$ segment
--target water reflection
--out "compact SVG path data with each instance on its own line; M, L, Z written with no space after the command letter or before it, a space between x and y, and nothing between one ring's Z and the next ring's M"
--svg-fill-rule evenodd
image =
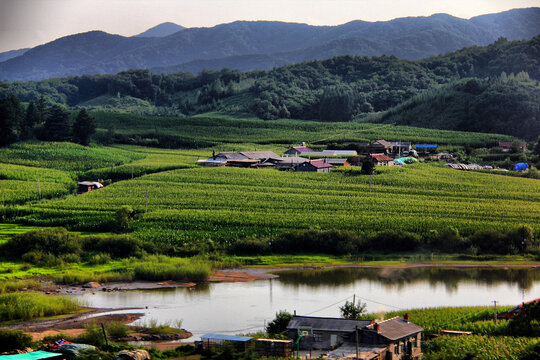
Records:
M306 286L314 288L327 287L339 287L364 280L379 284L388 289L402 289L413 284L426 283L432 288L444 286L448 292L457 292L461 283L474 283L490 287L502 284L517 285L520 290L530 290L535 281L540 281L540 268L504 268L470 267L461 268L451 267L418 267L396 268L370 268L348 267L343 268L312 270L293 270L278 272L281 283L285 286L295 287Z
M354 294L368 304L368 311L375 313L400 309L443 306L490 305L494 299L502 305L512 305L538 297L540 290L540 268L508 268L470 267L466 268L444 267L412 267L408 268L340 268L324 270L307 270L279 272L279 278L235 283L210 283L193 287L156 290L139 290L120 292L89 292L80 296L89 306L103 308L116 308L135 307L143 310L145 316L141 319L142 323L151 319L163 322L183 320L183 326L197 336L207 332L221 332L235 334L252 332L263 329L265 323L272 320L279 310L296 311L303 315L339 317L339 305Z

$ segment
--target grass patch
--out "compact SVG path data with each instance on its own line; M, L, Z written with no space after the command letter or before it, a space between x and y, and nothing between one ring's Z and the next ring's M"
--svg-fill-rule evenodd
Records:
M166 280L189 281L203 281L208 279L212 270L210 265L206 263L194 262L179 258L170 258L162 256L152 256L145 261L134 266L134 278L142 280L153 280L157 281Z
M30 320L50 316L66 314L75 312L80 309L80 305L72 298L60 296L49 296L44 294L32 292L15 292L15 293L0 294L0 321L21 320Z

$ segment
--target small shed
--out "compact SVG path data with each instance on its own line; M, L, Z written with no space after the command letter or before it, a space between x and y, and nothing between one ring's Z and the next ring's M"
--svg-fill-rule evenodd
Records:
M80 181L82 182L78 182L78 193L83 193L90 192L97 189L105 187L100 183L98 182L84 181Z
M344 167L351 166L351 165L347 159L345 158L328 158L327 157L326 162L334 166L346 166Z
M293 348L293 340L270 339L260 338L255 340L255 350L260 356L269 357L276 357L289 358L292 356Z
M201 342L199 343L202 348L202 350L212 352L215 348L223 345L226 343L230 343L239 351L247 351L247 346L249 342L253 339L253 337L239 336L223 334L208 333L201 336Z

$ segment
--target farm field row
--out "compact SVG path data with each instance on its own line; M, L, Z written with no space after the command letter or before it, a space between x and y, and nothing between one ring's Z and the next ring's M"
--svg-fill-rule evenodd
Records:
M360 123L337 123L291 120L278 120L268 121L251 118L240 118L211 113L187 117L157 117L105 112L91 112L98 121L98 125L101 133L105 133L107 128L113 124L118 135L146 138L150 139L162 136L169 136L202 147L224 143L243 143L248 142L262 144L293 144L305 141L311 143L319 143L341 141L371 141L382 139L400 141L411 141L419 143L437 143L443 145L457 145L486 146L486 144L496 144L500 141L512 141L512 137L504 135L451 131L382 124Z
M229 243L245 237L264 237L298 229L347 230L365 234L391 229L402 230L426 235L432 230L444 230L451 226L458 229L461 234L468 235L479 230L493 230L508 231L520 225L530 225L537 234L540 230L540 194L537 180L456 171L437 164L418 164L399 168L381 168L379 174L369 177L344 169L329 174L281 172L270 169L262 170L231 168L188 168L156 173L113 184L101 190L82 195L44 201L8 209L15 220L38 225L61 225L75 229L109 231L114 221L114 212L123 205L130 205L137 213L129 228L142 239L179 244L193 241L208 240Z

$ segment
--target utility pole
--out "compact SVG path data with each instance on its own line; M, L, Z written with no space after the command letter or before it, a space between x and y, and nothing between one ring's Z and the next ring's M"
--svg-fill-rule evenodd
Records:
M494 305L494 324L497 325L497 309L496 304L497 306L497 301L493 301Z
M37 182L38 186L38 197L40 201L41 199L41 191L39 178Z
M353 306L355 303L355 294L353 294Z
M131 169L131 177L133 180L134 176L134 168L132 164Z
M147 213L148 199L148 189L146 189L145 204L145 213Z
M359 356L359 346L358 331L358 327L356 324L355 328L356 344L356 360L358 360Z

